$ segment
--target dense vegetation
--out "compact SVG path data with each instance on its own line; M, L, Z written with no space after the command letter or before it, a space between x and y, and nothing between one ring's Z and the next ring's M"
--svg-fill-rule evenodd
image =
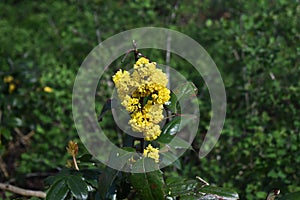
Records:
M27 188L46 190L42 183L43 179L64 167L69 157L65 148L69 140L78 141L80 154L84 154L85 150L77 135L72 116L72 88L78 68L88 53L100 42L122 31L138 27L155 26L170 28L188 35L200 43L209 53L221 72L227 93L227 113L225 125L220 139L213 151L200 161L194 151L189 151L180 159L181 169L165 168L166 176L175 178L181 176L192 179L199 176L212 184L233 189L239 193L241 199L263 199L272 188L279 188L283 194L300 190L300 173L297 166L300 165L299 129L300 125L299 109L300 89L299 45L300 37L300 9L299 2L295 0L223 1L218 0L168 1L149 0L121 1L84 0L54 1L21 1L5 0L0 3L0 140L0 182L7 182ZM172 54L170 65L180 71L199 88L199 96L201 119L197 141L201 140L206 131L210 115L210 103L209 94L201 78L188 73L188 63ZM105 102L109 96L109 86L100 83L96 99L100 102ZM158 62L165 63L165 52L149 52L144 53ZM104 118L103 122L111 131L111 138L118 142L114 126L110 120ZM120 62L115 62L114 70L123 66ZM103 104L97 103L96 109L99 114ZM197 152L199 145L196 141L193 147ZM9 193L0 192L3 197ZM111 76L104 77L109 81Z

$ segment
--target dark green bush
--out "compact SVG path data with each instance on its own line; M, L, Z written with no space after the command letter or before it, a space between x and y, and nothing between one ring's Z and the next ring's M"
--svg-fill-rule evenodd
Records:
M32 172L46 171L64 165L66 161L65 146L68 140L77 137L72 118L71 101L73 83L78 68L89 51L100 42L115 34L128 29L146 26L161 26L174 29L186 34L198 41L209 53L217 65L222 75L226 88L228 105L226 122L219 143L207 157L198 161L196 153L188 152L180 161L183 167L181 172L185 177L194 178L197 174L212 183L222 186L237 189L242 199L253 199L264 198L269 190L279 187L283 193L300 190L298 166L300 162L299 156L299 127L300 123L299 112L300 85L298 79L300 75L299 60L300 55L299 42L299 28L300 8L297 0L263 1L221 1L217 0L165 2L157 1L103 1L99 0L89 1L21 1L5 0L0 3L0 82L0 140L0 155L7 167L8 177L1 172L0 180L5 181L16 175ZM209 94L200 78L185 71L187 63L174 55L171 55L171 66L179 70L200 88L201 116L198 141L202 138L206 131L209 120L210 105ZM107 97L107 86L99 85L98 101L104 101ZM3 83L4 77L12 76L15 90L9 93L9 83ZM155 56L157 61L165 62L165 52L154 52L151 56ZM54 90L50 93L43 91L47 86ZM194 147L197 151L200 145L195 141ZM98 104L96 109L99 113L102 106ZM177 176L169 169L170 176ZM107 125L112 122L104 121Z

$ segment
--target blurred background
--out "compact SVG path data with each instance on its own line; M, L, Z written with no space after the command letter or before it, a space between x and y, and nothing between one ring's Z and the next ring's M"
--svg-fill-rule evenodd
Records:
M178 56L171 54L170 64L198 87L201 116L198 135L193 145L194 151L187 151L180 160L180 165L176 168L172 166L164 169L166 176L183 176L189 178L201 177L209 183L234 189L240 194L241 199L264 199L268 191L277 187L284 193L300 190L300 136L299 132L300 122L300 45L300 5L298 0L263 0L251 1L231 0L181 0L173 1L147 0L119 1L99 0L38 1L2 0L0 4L0 170L0 181L27 188L45 190L43 180L65 166L67 159L66 144L72 139L80 143L72 117L72 90L77 71L87 54L102 41L122 31L138 27L153 26L169 28L183 33L193 38L205 48L220 70L226 88L227 98L227 115L223 131L219 141L211 153L203 159L198 159L199 142L205 136L211 115L210 97L201 77L188 72L189 64ZM111 70L103 79L96 95L97 103L96 110L99 114L103 104L109 96L113 86L111 80L114 69L132 66L115 61ZM157 63L166 64L166 51L141 51ZM113 120L104 118L102 123L107 127L111 140L119 143ZM85 148L81 145L78 150L83 153ZM0 190L0 199L5 193ZM132 60L133 56L129 56L126 60Z

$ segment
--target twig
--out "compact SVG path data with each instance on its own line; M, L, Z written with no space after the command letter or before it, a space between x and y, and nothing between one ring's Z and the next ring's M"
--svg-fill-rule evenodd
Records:
M134 53L135 61L137 61L139 57L139 53L137 49L137 44L135 40L132 41L133 45Z
M0 168L3 173L5 178L8 178L9 176L8 172L6 168L7 168L5 163L4 162L2 158L2 156L0 156Z
M46 198L46 193L42 191L37 191L20 188L9 184L0 183L0 188L1 190L10 191L10 192L24 196L29 196L33 197Z
M166 55L166 65L167 65L166 69L166 73L168 80L169 80L170 80L170 66L169 68L170 62L170 57L171 41L172 39L170 35L168 34L167 38L166 49L167 50ZM178 8L178 1L177 1L174 6L173 11L171 14L170 19L171 24L174 19L175 19L176 15L176 11ZM167 87L170 88L170 81L169 81L168 82L168 83Z
M166 50L167 48L166 57L166 73L168 80L169 80L170 80L170 65L169 67L170 63L170 56L171 40L171 36L169 35L168 34L167 39ZM168 82L168 83L167 87L170 88L170 81L169 81Z
M98 29L99 25L99 21L97 12L94 12L94 18L95 24L97 28L96 29L96 34L98 43L101 43L102 39L101 41L101 33L99 27Z
M167 88L171 88L170 73L170 60L171 52L170 54L171 44L172 39L170 35L170 34L167 35L166 48L166 74L167 78L169 81L167 83ZM172 23L176 16L176 11L178 8L178 2L177 0L174 6L173 11L171 14L170 19L170 23ZM168 118L171 114L171 111L167 111L166 113Z
M204 185L208 186L209 184L209 183L205 181L205 180L198 176L196 176L196 180L197 178L200 182L204 183Z
M74 156L72 156L75 169L78 171L79 171L79 168L77 162L75 154Z

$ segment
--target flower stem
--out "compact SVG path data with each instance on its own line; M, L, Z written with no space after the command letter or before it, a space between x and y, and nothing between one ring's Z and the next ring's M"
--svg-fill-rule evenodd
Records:
M79 170L76 159L75 155L72 156L74 165L76 170L79 171Z

